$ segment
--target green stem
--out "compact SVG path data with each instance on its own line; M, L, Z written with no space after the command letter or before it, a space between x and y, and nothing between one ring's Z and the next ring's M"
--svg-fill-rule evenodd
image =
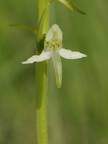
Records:
M37 130L37 138L38 144L48 144L47 126L47 106L46 102L47 98L47 64L46 62L42 62L42 63L36 65L36 120L37 128L36 126Z
M38 144L48 144L48 140L47 127L47 63L45 60L44 62L36 63L36 122L37 134L37 138ZM48 4L49 0L38 0L38 23L37 40L37 47L36 51L39 55L44 48L44 36L48 29L49 25L49 11L47 8L46 14L44 18L44 21L43 26L40 21L44 12L45 9ZM40 32L39 28L41 24L42 29Z

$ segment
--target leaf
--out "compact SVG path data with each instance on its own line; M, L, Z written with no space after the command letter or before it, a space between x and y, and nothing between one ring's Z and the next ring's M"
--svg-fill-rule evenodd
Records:
M31 26L19 24L9 24L9 26L16 28L26 29L31 31L32 32L36 35L37 33L36 29Z
M71 10L73 11L73 10L81 14L86 14L86 13L82 11L77 8L68 0L57 0L60 2Z

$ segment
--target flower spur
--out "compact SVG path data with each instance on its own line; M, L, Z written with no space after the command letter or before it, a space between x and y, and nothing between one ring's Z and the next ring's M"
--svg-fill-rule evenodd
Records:
M60 88L62 83L62 64L60 56L66 59L78 59L84 57L86 57L86 55L79 52L74 52L76 51L72 52L74 51L64 49L62 45L63 34L61 30L57 24L54 24L48 31L45 38L45 43L46 41L47 45L40 55L35 55L31 57L26 61L22 62L22 64L29 64L35 62L39 62L52 58L52 59L54 66L55 73L56 79L56 84L58 88Z

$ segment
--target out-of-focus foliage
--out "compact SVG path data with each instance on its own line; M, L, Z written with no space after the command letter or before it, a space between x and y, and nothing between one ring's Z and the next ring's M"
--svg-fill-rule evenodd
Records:
M91 1L85 0L72 0L73 4L88 14L86 16L73 12L72 12L56 1L51 4L51 21L50 25L57 23L63 31L64 37L63 43L65 48L81 52L87 54L87 58L72 61L62 59L63 67L63 82L61 90L56 88L55 79L52 61L49 61L48 70L49 77L48 102L48 114L49 136L49 144L108 144L108 80L108 30L108 21L107 17L108 9L108 1L96 0ZM35 54L35 36L29 31L11 28L7 24L13 23L30 25L36 28L36 17L37 15L36 10L36 1L32 0L31 1L25 0L13 0L5 1L1 0L0 3L0 144L32 144L36 143L35 120L35 64L29 65L21 65L21 62L25 60L29 57Z

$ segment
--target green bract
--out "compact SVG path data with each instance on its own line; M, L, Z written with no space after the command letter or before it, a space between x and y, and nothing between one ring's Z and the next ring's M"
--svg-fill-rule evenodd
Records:
M26 29L32 32L36 35L37 33L36 29L34 27L26 25L20 24L9 24L9 26L16 28Z
M74 10L79 13L82 14L86 14L86 13L82 11L77 8L68 0L57 0L60 2L71 10L73 11Z

